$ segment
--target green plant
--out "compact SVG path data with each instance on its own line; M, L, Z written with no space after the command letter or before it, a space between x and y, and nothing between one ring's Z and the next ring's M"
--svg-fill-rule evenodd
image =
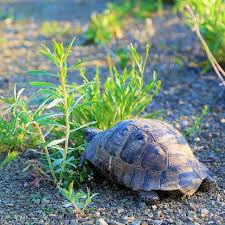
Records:
M1 162L0 163L0 169L1 169L7 164L15 159L18 154L17 152L13 151L11 152L9 152L5 159Z
M184 135L187 137L192 137L201 132L202 122L203 117L206 115L207 115L208 111L208 106L204 106L201 112L200 116L196 117L192 126L185 129L187 130L184 131Z
M151 16L152 12L157 12L159 13L163 11L163 1L161 0L152 1L146 0L135 0L136 4L134 5L132 13L134 17L142 19L146 18Z
M131 56L128 48L121 48L117 50L116 53L116 57L118 61L118 63L121 69L123 69L128 66L129 61L131 61Z
M57 67L58 71L54 73L42 70L34 70L27 72L33 76L52 76L58 79L58 84L36 81L29 83L33 86L38 88L38 91L29 99L22 97L23 89L17 91L15 87L14 92L14 97L11 98L3 97L2 98L8 106L7 112L9 116L13 115L13 125L16 124L12 130L16 132L20 131L35 137L39 140L38 146L42 150L39 164L42 167L38 169L50 179L52 179L57 187L66 186L70 181L78 176L77 184L85 175L86 170L85 167L79 168L79 158L81 153L84 149L84 147L71 138L72 142L69 143L71 133L75 133L89 124L84 124L81 126L75 121L70 120L70 115L81 99L73 85L68 85L66 81L68 71L74 68L82 63L82 59L75 64L68 68L67 59L71 51L74 40L66 47L62 46L64 45L53 40L53 50L51 51L45 44L40 52L50 60ZM31 105L34 98L38 105ZM60 138L58 139L56 134L60 134ZM7 131L5 135L9 135ZM13 137L13 134L9 134Z
M70 35L71 34L72 26L69 22L64 22L62 25L60 22L56 21L46 21L42 23L41 28L41 32L44 36L54 38L59 38Z
M23 88L17 92L15 85L14 92L14 97L5 97L1 96L1 100L5 106L8 107L6 111L2 117L0 117L0 152L4 152L16 150L17 151L25 151L28 147L31 148L37 145L38 141L38 137L33 132L33 130L29 130L26 125L28 117L26 117L27 107L26 99L22 99L21 96L24 90Z
M90 20L90 24L85 34L86 40L88 43L105 44L109 42L114 38L121 38L123 35L123 30L125 18L146 18L151 16L152 12L156 11L161 12L163 9L163 3L167 1L159 0L155 1L145 0L125 0L118 3L109 3L106 10L101 13L97 14L96 13L92 14Z
M217 61L214 56L211 52L209 48L200 31L197 19L190 5L186 5L186 7L185 7L188 12L190 16L193 20L193 29L198 37L203 47L210 62L221 83L220 85L224 85L225 87L225 82L223 77L225 77L225 72L218 62Z
M104 90L101 89L99 74L97 68L95 77L92 84L90 85L81 86L78 90L81 96L83 96L81 104L74 109L72 116L81 124L89 123L92 121L96 121L95 126L101 129L106 129L112 126L119 121L139 116L146 106L151 102L153 98L159 91L161 82L157 80L157 76L154 71L153 79L146 85L144 85L144 72L150 47L148 44L146 47L146 53L144 58L140 56L132 44L131 43L130 48L132 59L132 65L130 69L124 69L121 75L115 67L110 67L110 74L104 84ZM91 83L85 75L85 71L81 69L81 75L82 75L84 84L89 84ZM147 115L151 117L151 114Z
M184 6L188 4L192 7L195 13L200 29L200 31L208 46L210 50L215 57L219 63L225 63L225 6L225 2L222 0L207 0L203 1L193 0L189 0L185 1L184 0L180 1L177 1L176 8L183 12L186 19L188 23L192 26L194 26L193 22L193 18L190 18L190 14L185 10ZM210 64L204 62L203 64L205 71L209 68Z
M32 98L32 99L36 98L41 101L37 107L33 107L27 103L32 101L24 101L20 98L24 89L21 89L17 94L15 90L16 100L21 102L22 107L21 114L27 129L26 131L35 135L39 138L39 146L43 151L41 155L38 170L48 178L53 180L54 184L61 190L76 177L75 175L83 176L84 169L79 167L79 157L84 148L78 143L71 143L70 138L71 134L80 130L84 127L90 125L90 123L81 125L76 122L71 120L71 113L78 105L83 96L79 96L76 89L80 87L67 84L67 77L68 71L75 68L84 61L80 60L72 66L68 67L67 60L68 57L75 39L73 39L71 43L66 47L61 43L53 41L53 47L52 52L47 46L43 45L40 53L49 59L57 68L57 72L53 73L43 70L34 70L27 72L33 76L52 76L58 79L58 84L36 81L30 82L31 85L38 88L38 90ZM87 201L82 208L84 210L88 205L87 203L94 197L87 194ZM10 106L8 110L9 111L14 107L14 103L9 101ZM60 135L60 139L56 139L58 132Z
M51 51L45 44L40 52L50 60L57 68L57 73L52 73L48 71L38 70L34 70L27 72L31 75L36 76L53 76L57 78L59 82L58 86L52 83L42 82L31 82L32 86L39 88L38 94L42 94L43 101L40 105L35 113L31 115L32 120L29 124L33 125L36 129L42 143L42 147L44 150L44 155L47 163L44 164L47 170L50 171L56 185L59 186L68 184L72 176L78 169L79 152L83 151L83 146L78 145L78 143L70 143L73 145L69 147L70 134L75 132L90 124L83 124L81 127L75 120L71 121L71 113L79 104L82 97L78 96L76 92L76 87L75 87L66 83L68 71L75 68L83 62L79 61L72 66L68 67L67 63L67 59L71 51L71 49L75 39L66 47L62 46L64 45L53 40L53 50ZM61 138L48 141L46 137L50 134L55 138L57 133L59 133ZM50 128L46 131L46 126Z
M95 13L91 15L91 19L90 24L86 32L85 33L85 37L88 43L89 42L99 44L105 44L110 41L111 41L113 37L117 37L118 38L122 37L122 28L121 30L122 25L120 21L120 17L116 12L109 9L108 9L103 12L104 13L98 14Z
M14 20L15 16L14 15L14 10L12 8L8 9L2 9L1 7L0 12L0 20L5 20L9 19Z
M59 188L60 193L66 198L69 203L64 206L67 207L73 206L74 210L75 213L83 214L84 210L85 211L92 201L92 200L97 194L98 193L91 194L89 189L87 189L87 193L86 193L81 190L77 192L74 192L73 183L73 181L69 184L68 189L68 190L64 188Z
M117 12L117 14L121 15L123 18L129 16L136 18L143 19L151 16L152 13L157 11L159 12L163 10L163 1L161 0L152 1L150 0L126 0L119 3L109 3L107 7L112 11Z

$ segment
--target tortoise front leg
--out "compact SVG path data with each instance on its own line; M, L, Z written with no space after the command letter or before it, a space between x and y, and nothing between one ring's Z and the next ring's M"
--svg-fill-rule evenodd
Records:
M159 202L160 199L156 191L139 191L138 194L139 192L139 196L141 200L141 201L151 204L155 204Z

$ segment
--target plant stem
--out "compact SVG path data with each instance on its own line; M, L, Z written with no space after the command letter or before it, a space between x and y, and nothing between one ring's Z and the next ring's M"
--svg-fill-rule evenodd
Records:
M225 86L225 82L223 78L224 75L225 77L225 72L219 64L211 52L206 42L201 34L199 27L199 25L196 17L190 5L186 4L185 7L192 19L194 23L193 29L196 33L204 48L208 58L211 63L214 70L218 76L221 82L222 83L220 84Z
M65 68L61 65L60 70L61 86L63 91L64 103L65 119L66 123L65 138L65 143L63 159L61 170L60 177L59 185L61 186L63 174L65 169L66 161L67 156L68 152L69 139L70 133L69 115L68 98L68 94L66 88L66 81L67 69Z

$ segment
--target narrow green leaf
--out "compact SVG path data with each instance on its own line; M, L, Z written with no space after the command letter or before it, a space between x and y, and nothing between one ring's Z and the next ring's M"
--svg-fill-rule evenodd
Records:
M38 122L46 119L53 118L57 118L65 115L61 113L46 113L46 114L38 116L34 119L37 123Z
M78 62L68 68L68 70L72 70L78 67L85 62L91 59L87 58L83 58L79 60L78 61Z
M54 99L46 108L46 109L50 109L56 106L57 105L59 104L57 103L63 102L63 99L59 98L60 99Z
M47 147L49 147L57 145L61 143L65 142L65 138L62 139L54 140L47 144Z
M73 189L74 181L71 181L69 185L68 190L69 196L71 196L72 198L73 193Z
M0 169L4 167L2 166L4 166L8 163L12 161L14 158L15 160L15 157L19 154L17 152L13 151L14 152L9 152L7 156L0 164Z
M29 75L38 76L49 76L58 77L58 75L54 74L44 70L29 70L31 71L27 71L28 76Z
M24 92L25 88L23 88L18 91L16 99L18 100L23 92Z
M96 122L95 120L94 122L90 122L86 124L82 125L77 128L71 130L71 132L74 132L89 126L97 123Z
M31 85L35 87L44 88L58 89L56 88L58 87L52 84L47 82L43 82L33 81L35 82L30 82Z
M56 91L47 89L41 89L37 92L44 94L49 95L53 97L59 98L59 95Z

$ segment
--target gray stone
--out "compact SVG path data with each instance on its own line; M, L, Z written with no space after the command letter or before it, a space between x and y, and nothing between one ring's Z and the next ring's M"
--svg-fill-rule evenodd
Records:
M129 225L140 225L141 223L141 221L139 220L135 220Z
M96 225L108 225L108 223L102 218L100 218L96 220Z

